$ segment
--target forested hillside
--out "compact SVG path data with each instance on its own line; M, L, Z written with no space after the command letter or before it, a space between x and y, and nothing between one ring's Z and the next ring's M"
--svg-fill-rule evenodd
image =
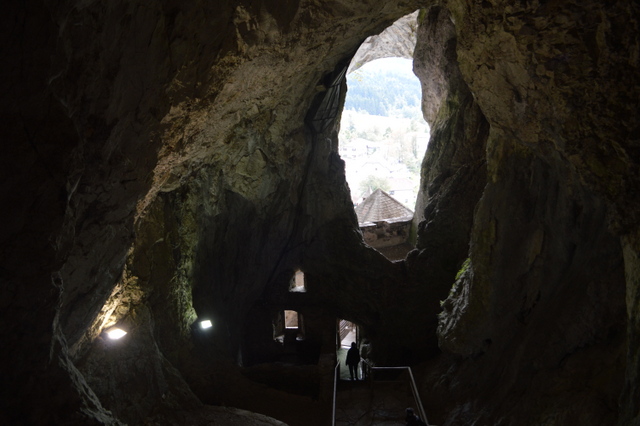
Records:
M419 81L412 72L410 60L397 58L392 58L366 64L347 76L348 92L344 109L368 113L374 115L403 118L421 118L420 106L421 90ZM408 67L405 61L409 61Z

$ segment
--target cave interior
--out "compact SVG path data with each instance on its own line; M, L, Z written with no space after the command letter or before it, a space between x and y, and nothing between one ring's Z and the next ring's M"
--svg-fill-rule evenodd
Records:
M145 424L330 425L336 348L341 319L357 325L358 339L375 365L412 366L428 418L436 425L640 426L640 36L638 3L630 0L595 1L411 0L288 0L162 1L35 0L8 5L1 19L6 63L1 72L3 125L0 317L2 343L0 425L141 425ZM404 259L391 261L363 241L338 152L340 120L350 66L389 56L410 57L422 88L422 112L431 129L411 233L413 248ZM128 333L116 341L105 332L117 327Z

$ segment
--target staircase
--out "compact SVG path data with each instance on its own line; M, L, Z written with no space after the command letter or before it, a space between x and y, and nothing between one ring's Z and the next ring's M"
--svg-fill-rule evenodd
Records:
M339 380L340 363L336 368L336 384L334 394L334 426L398 426L405 425L405 409L412 406L418 413L422 413L421 418L426 422L424 413L410 367L375 367L365 364L366 375L367 379L358 381Z

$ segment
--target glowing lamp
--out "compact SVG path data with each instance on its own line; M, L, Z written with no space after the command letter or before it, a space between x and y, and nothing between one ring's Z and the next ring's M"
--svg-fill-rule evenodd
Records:
M212 327L212 322L209 320L204 320L200 322L200 328L203 329L207 329Z
M127 334L127 332L119 328L113 328L109 330L106 333L109 338L113 340L117 340L121 338Z

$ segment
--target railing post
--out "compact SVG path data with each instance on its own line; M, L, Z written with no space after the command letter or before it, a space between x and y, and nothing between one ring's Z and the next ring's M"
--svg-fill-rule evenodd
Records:
M418 411L421 419L429 426L429 423L427 419L425 410L421 401L419 395L416 382L415 382L411 367L407 367L409 373L412 390Z
M361 359L363 366L363 374L366 370L366 375L370 385L373 387L374 375L374 370L408 370L410 382L410 386L413 397L416 404L416 408L421 419L429 426L429 423L422 402L420 398L418 389L411 367L407 366L391 367L374 367L367 359ZM333 404L332 419L332 426L335 426L336 422L336 406L337 384L340 364L339 360L335 366L334 379Z
M335 426L336 422L336 406L337 388L337 384L339 372L340 363L339 359L336 364L336 366L334 370L334 377L333 396L332 417L332 426Z

